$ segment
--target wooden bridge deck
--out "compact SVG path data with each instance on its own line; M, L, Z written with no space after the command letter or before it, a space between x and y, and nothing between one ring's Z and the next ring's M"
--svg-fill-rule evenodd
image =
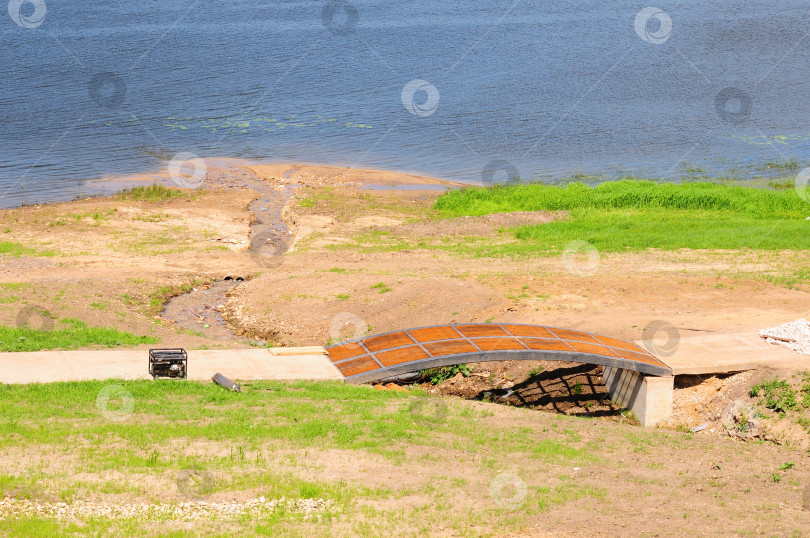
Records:
M669 367L654 356L634 343L582 331L537 325L493 323L489 324L458 324L415 328L376 335L334 345L326 349L329 358L349 383L363 383L429 368L464 363L509 360L553 360L577 362L615 367L655 376L668 376L673 373Z

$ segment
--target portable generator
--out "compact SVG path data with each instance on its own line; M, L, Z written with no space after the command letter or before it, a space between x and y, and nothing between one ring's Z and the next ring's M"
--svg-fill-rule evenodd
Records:
M181 348L175 348L171 349L149 349L149 373L154 379L159 378L185 379L187 376L187 353L185 349Z

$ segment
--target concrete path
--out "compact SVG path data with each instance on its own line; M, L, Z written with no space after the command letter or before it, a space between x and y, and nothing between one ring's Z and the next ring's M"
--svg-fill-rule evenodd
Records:
M653 352L673 370L673 375L723 373L755 369L759 366L768 366L776 368L810 368L810 355L799 354L780 345L767 344L755 331L739 333L717 334L713 333L684 337L672 343L673 351L669 354L663 350L667 342L636 341L636 343Z
M768 344L754 332L724 334L705 334L680 338L672 354L657 352L650 342L635 342L658 355L672 370L674 375L723 373L748 370L761 366L780 368L810 368L810 355L801 355L782 346ZM100 350L96 351L55 351L0 353L0 383L12 384L86 380L127 379L152 379L148 374L148 350ZM344 380L343 376L327 356L323 348L315 346L303 348L243 349L219 350L189 350L188 378L192 380L209 380L216 371L236 380Z
M148 373L148 350L101 350L97 351L55 351L0 353L0 383L12 384L86 380L127 379L151 379ZM325 349L315 348L204 350L188 350L188 380L209 380L217 371L232 379L243 380L343 380L343 376L325 355Z

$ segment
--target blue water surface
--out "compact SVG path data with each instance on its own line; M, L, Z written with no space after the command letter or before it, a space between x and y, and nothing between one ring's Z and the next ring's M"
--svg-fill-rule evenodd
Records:
M254 2L153 1L121 2L35 0L21 4L21 24L0 11L0 206L74 197L85 189L83 180L155 170L180 151L207 157L236 157L277 162L302 162L408 171L476 183L495 161L497 178L512 169L524 178L564 176L579 173L658 175L672 178L761 173L770 163L810 159L810 104L807 71L810 60L806 3L795 1L676 2L656 5L661 12L639 27L636 17L647 4L635 2L448 1ZM29 23L38 4L46 6L44 18ZM412 98L402 96L405 87L418 87Z

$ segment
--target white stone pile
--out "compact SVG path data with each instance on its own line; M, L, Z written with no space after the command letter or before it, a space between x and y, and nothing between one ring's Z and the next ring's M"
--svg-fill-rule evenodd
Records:
M305 519L334 507L333 501L318 499L288 499L284 498L268 500L263 497L243 501L213 502L198 501L175 504L107 504L79 501L70 504L62 502L50 503L7 497L0 500L0 520L28 517L40 517L61 520L85 520L89 518L154 520L173 520L184 521L250 519L271 515L280 512L305 514Z
M760 334L769 344L778 344L803 354L810 354L810 322L802 318L792 322L788 322L777 326L760 330Z

